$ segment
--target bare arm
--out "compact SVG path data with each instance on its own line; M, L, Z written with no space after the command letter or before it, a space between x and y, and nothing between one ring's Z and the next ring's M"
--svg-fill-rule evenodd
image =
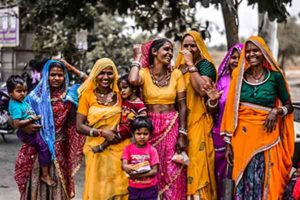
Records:
M186 128L187 113L186 100L186 92L181 92L177 94L178 107L179 113L179 119L180 127L184 128L185 130Z
M133 45L134 62L136 63L132 65L131 68L128 78L130 83L133 85L137 86L141 85L142 81L139 75L139 70L141 66L139 65L138 64L140 60L142 54L141 51L141 46L142 45L137 44Z
M192 72L194 73L190 73L190 80L192 88L194 89L199 96L203 97L207 94L203 91L203 86L208 83L211 84L212 82L212 80L207 76L203 76L199 74L201 73L197 72Z
M84 81L88 78L88 75L83 72L79 70L74 66L73 66L65 60L63 59L57 59L61 62L64 63L64 64L69 72L73 73L74 74L79 77Z
M35 121L39 120L40 118L40 116L32 116L28 119L24 119L24 120L17 119L13 120L13 126L18 128L22 128L27 125L29 125L29 124L34 122Z
M138 178L147 177L151 177L155 176L158 172L158 165L154 165L150 171L145 173L133 175L130 176L130 178Z

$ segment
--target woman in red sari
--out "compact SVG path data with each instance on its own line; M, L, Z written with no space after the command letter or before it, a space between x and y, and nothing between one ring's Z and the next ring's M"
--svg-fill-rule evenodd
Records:
M41 124L40 133L43 139L47 144L52 156L52 162L50 166L50 175L57 184L53 187L49 187L44 183L40 181L40 168L35 148L26 144L23 144L17 156L15 171L15 178L21 195L19 199L34 199L41 200L50 199L61 200L70 199L75 196L74 174L78 171L83 156L82 152L84 137L76 132L75 120L77 103L77 87L68 88L69 81L67 71L65 65L59 61L49 60L44 66L42 76L43 78L33 91L27 96L27 101L38 115L41 115ZM35 131L38 125L30 124L21 131L25 131L29 134Z

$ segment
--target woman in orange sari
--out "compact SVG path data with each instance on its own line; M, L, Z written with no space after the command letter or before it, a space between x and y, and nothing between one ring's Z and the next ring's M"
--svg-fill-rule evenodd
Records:
M234 71L227 99L221 127L221 134L225 135L224 139L227 144L226 149L226 157L228 162L233 164L233 170L232 177L235 181L235 199L281 199L286 185L289 179L289 174L292 166L292 162L291 158L293 154L294 141L293 118L292 114L293 110L286 80L279 66L273 57L263 38L252 36L246 42L242 51L238 66Z
M217 100L208 99L206 92L204 90L203 86L207 85L211 86L213 82L216 82L217 74L211 57L208 52L199 32L193 31L189 31L182 38L180 53L177 57L176 63L176 67L179 68L184 75L185 82L187 89L186 94L187 92L186 98L188 114L187 119L187 127L189 143L188 150L188 155L190 159L190 162L188 166L187 179L188 183L187 192L188 199L204 199L206 200L217 199L216 185L214 171L214 149L212 135L213 121L208 109L206 108L206 104L215 106L219 105Z

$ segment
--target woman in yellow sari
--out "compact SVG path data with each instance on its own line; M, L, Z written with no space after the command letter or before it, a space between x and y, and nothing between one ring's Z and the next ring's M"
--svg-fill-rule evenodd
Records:
M130 143L128 138L122 142L115 131L120 120L121 110L121 100L117 86L118 74L115 64L110 59L102 58L96 62L88 78L81 86L78 90L79 96L79 104L77 114L77 128L80 133L88 136L83 149L86 161L85 184L83 199L88 200L127 199L127 178L121 167L121 157L124 147ZM106 138L112 145L111 145L101 153L94 154L91 149L92 146L100 145Z
M294 141L293 118L292 114L293 110L286 80L282 72L263 39L256 36L252 36L246 42L242 51L238 66L234 71L227 99L221 127L221 134L225 135L224 139L227 144L226 149L226 157L228 162L233 164L233 170L232 177L235 181L235 190L234 199L242 200L253 199L266 199L273 200L282 199L282 195L285 187L289 179L289 174L292 166L292 162L291 158L293 154Z
M188 31L183 37L181 45L180 53L177 58L176 63L176 67L180 69L184 75L184 77L187 89L187 106L188 112L187 127L189 143L188 150L188 155L190 159L187 176L188 186L187 191L188 199L205 199L210 200L217 199L216 194L216 186L214 172L214 149L212 137L212 133L213 121L211 116L206 108L206 103L212 107L216 107L218 102L209 100L207 100L207 96L202 87L207 84L211 84L216 81L217 74L211 57L208 52L199 32L193 31Z

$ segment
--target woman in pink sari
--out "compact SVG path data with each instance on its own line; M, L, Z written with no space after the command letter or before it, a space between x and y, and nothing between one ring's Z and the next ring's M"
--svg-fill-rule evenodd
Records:
M141 48L135 48L135 61L132 66L129 76L129 81L134 85L140 85L142 89L143 98L149 112L149 116L152 121L154 127L153 136L150 143L157 148L160 160L159 175L159 198L169 200L179 200L186 199L186 168L182 165L174 163L172 160L174 153L183 151L187 145L186 119L185 86L184 79L180 70L176 69L172 70L170 64L173 54L173 44L168 40L163 38L152 41L145 44ZM177 101L177 107L174 105Z

